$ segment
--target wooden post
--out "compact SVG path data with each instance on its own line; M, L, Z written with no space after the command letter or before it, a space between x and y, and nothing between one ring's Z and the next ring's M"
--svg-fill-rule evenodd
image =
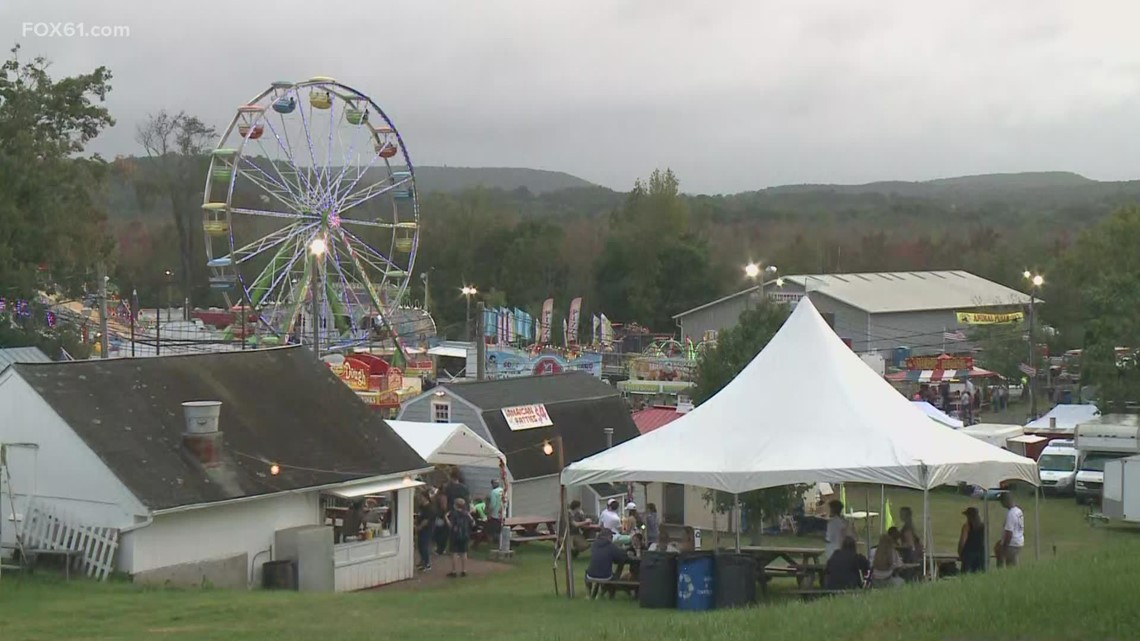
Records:
M476 379L481 381L485 379L486 345L484 338L485 328L484 305L482 301L478 301L476 305L476 319L475 317L476 329L474 339L476 343Z
M562 527L560 528L563 533L563 548L566 558L566 593L568 598L575 598L572 552L569 532L570 526L568 515L566 497L566 488L559 477L560 493L560 517L558 522ZM554 440L554 446L556 450L558 468L560 477L565 465L562 436L556 436Z

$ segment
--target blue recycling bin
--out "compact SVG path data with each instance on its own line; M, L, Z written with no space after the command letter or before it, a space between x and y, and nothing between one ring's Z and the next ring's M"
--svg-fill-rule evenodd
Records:
M694 552L680 555L677 566L677 610L704 611L713 609L715 603L714 596L714 557L712 553L706 552Z

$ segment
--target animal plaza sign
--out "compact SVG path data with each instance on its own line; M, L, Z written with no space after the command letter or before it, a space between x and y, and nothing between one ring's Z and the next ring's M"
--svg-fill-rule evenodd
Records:
M966 312L956 312L956 319L959 324L968 325L977 325L1006 324L1019 322L1024 319L1024 312L1016 311L1018 312L996 313Z
M945 371L966 370L972 369L974 364L972 357L941 357L932 356L928 357L912 357L906 359L906 366L908 370L941 370Z

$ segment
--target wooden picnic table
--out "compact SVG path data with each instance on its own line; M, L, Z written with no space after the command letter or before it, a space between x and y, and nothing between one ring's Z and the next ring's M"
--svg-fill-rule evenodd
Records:
M741 546L741 552L749 554L757 560L757 566L766 579L775 576L794 576L801 588L810 587L817 577L822 587L825 567L820 561L825 552L824 548L795 547L791 546ZM787 564L782 568L770 568L771 563L779 560Z
M534 516L518 516L505 519L504 524L512 530L531 536L540 534L539 529L544 527L547 534L555 534L556 530L557 518Z

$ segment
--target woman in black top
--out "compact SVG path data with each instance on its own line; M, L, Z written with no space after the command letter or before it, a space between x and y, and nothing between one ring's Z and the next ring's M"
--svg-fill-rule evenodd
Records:
M984 526L975 507L969 507L962 513L966 516L966 520L962 527L958 549L963 573L979 572L984 571L986 550Z

